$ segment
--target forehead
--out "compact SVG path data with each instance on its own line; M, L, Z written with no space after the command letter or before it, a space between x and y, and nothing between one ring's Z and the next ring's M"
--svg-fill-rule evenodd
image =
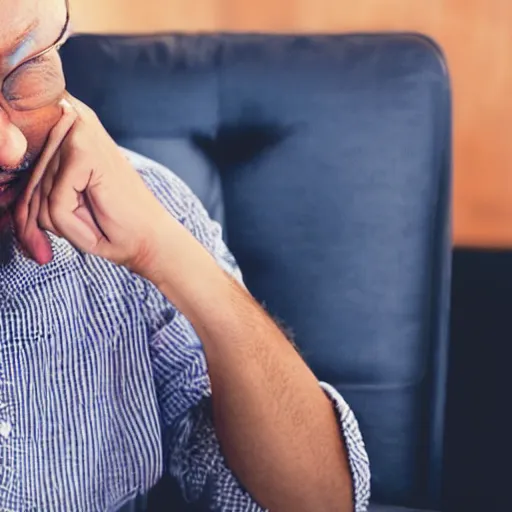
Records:
M44 48L44 45L51 45L59 35L65 20L66 5L65 0L0 0L0 58L6 59L15 47L25 43L28 52L31 45L32 54Z

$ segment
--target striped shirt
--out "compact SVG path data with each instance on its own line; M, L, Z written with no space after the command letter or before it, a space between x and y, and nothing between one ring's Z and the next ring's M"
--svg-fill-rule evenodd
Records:
M79 252L62 239L51 237L54 254L53 262L42 268L29 260L12 243L12 254L0 267L0 510L4 512L49 511L114 511L151 489L166 471L177 481L187 501L207 501L209 510L228 511L257 511L261 510L226 465L213 428L210 410L211 389L202 345L190 324L151 283L108 261ZM168 170L133 153L126 153L148 186L174 217L184 224L227 272L241 280L239 269L223 242L219 225L209 219L203 207L183 182ZM366 511L369 495L369 463L355 417L340 395L328 384L321 384L339 414L341 431L347 447L353 478L357 512Z

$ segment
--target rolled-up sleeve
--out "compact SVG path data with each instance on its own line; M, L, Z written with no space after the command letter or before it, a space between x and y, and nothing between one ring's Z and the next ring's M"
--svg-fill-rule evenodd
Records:
M204 505L204 509L227 512L258 511L263 510L243 487L228 467L222 454L212 421L211 400L211 388L206 361L201 342L190 323L180 312L175 310L157 290L147 283L146 314L150 320L152 332L151 353L156 392L158 396L162 425L166 470L179 484L186 500ZM225 271L243 284L240 271L232 255L224 243L220 226L211 220L199 201L177 177L161 167L141 169L141 173L149 187L171 214L185 226L212 255ZM346 446L353 480L355 507L355 512L363 512L367 510L370 491L370 472L368 459L359 427L352 411L337 391L327 384L321 383L323 390L330 398L339 417L340 433Z
M169 322L154 334L151 345L154 375L162 422L165 469L178 483L187 502L204 505L204 510L223 511L258 511L263 510L243 487L229 468L222 454L212 421L211 398L211 389L205 357L198 338L189 322L179 312L175 312ZM330 398L339 418L340 432L346 447L352 475L355 512L363 512L367 510L370 491L370 475L369 464L363 440L356 420L350 408L336 390L327 384L319 383Z
M169 324L153 335L152 348L153 371L161 416L162 425L165 471L177 481L187 502L203 505L200 509L216 511L257 511L261 509L239 482L226 464L213 426L211 406L211 390L205 358L196 334L183 315L176 313Z
M369 506L370 490L370 483L371 477L369 460L361 432L355 416L352 410L340 394L329 384L322 382L320 384L324 391L330 398L337 413L340 427L340 433L343 438L346 448L352 477L355 512L365 512Z

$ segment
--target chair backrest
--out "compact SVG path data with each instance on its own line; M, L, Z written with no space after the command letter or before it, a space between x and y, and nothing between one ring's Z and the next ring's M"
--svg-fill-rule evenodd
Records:
M374 499L384 503L437 506L439 501L447 360L450 268L451 126L450 88L445 63L437 47L427 37L411 34L309 36L241 35L165 35L151 36L76 36L61 50L70 91L92 106L116 140L172 167L199 194L213 215L225 220L228 244L237 258L251 292L294 332L296 343L318 377L334 385L351 404L360 422L372 463Z

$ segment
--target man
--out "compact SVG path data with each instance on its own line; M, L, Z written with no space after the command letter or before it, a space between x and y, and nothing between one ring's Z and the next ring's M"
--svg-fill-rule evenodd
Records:
M64 0L3 0L1 38L2 94L0 100L0 205L3 263L0 267L0 509L12 511L115 511L146 494L165 473L177 481L187 501L203 504L206 509L228 511L365 511L369 493L369 465L357 424L345 401L329 386L318 382L280 330L243 288L237 266L223 243L219 229L186 186L165 168L118 148L89 109L66 93L57 48L65 40L69 18Z

